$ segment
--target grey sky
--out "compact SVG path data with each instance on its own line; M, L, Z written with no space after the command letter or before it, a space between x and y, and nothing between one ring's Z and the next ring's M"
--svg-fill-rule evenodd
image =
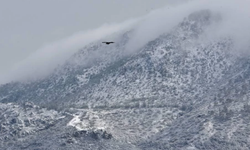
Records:
M71 0L17 0L0 0L0 71L0 75L5 72L15 64L24 59L31 53L48 44L67 37L75 33L89 29L94 29L106 23L119 22L146 14L151 10L167 5L171 1L161 0Z
M249 9L250 1L246 0L240 2L236 0L170 0L174 2L184 1L183 5L179 5L167 7L164 6L171 4L170 1L160 0L125 0L73 0L75 1L63 0L37 1L31 0L13 1L9 0L5 2L0 0L0 60L0 84L15 80L22 81L29 80L33 80L45 77L51 73L57 65L62 63L78 50L90 43L101 39L114 33L121 32L129 28L133 28L134 32L126 46L126 52L129 50L135 51L148 42L156 38L161 34L169 31L191 13L201 10L207 9L211 10L220 21L212 23L207 30L204 35L208 41L217 39L218 38L229 37L234 41L235 53L248 51L250 36L249 30L250 22L250 13ZM126 20L130 18L137 18L143 15L143 18L131 20ZM160 8L158 7L164 7L147 14L152 9Z

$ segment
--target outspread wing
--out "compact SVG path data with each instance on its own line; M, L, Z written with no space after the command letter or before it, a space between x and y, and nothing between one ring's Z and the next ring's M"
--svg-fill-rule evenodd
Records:
M101 42L107 44L108 45L112 43L115 43L113 42Z

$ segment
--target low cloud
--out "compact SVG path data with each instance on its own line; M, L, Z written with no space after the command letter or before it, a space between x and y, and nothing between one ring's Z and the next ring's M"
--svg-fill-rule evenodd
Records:
M117 32L121 32L126 29L132 26L132 24L136 23L136 20L129 20L119 24L106 24L94 30L85 31L80 33L77 33L68 38L59 41L45 46L39 49L28 57L28 58L21 62L17 64L7 73L1 76L0 77L0 83L6 83L12 81L21 81L34 80L39 79L48 75L59 65L63 63L71 56L79 50L85 46L90 43L104 38L108 36Z
M249 7L250 5L250 1L246 0L239 1L235 0L193 0L180 3L177 5L170 6L160 9L153 11L149 15L145 16L143 20L135 27L135 31L133 36L130 41L127 45L127 51L132 52L141 48L148 42L153 40L158 37L162 34L170 31L177 25L186 17L193 12L197 12L201 10L209 10L215 15L220 15L222 19L221 21L210 26L206 33L208 38L212 39L224 37L229 37L233 39L235 43L236 49L240 50L245 49L249 46L250 36L249 28L250 26L250 11Z
M53 71L53 70L58 64L62 64L65 60L71 56L84 46L90 43L101 39L115 32L120 32L128 27L132 26L133 32L129 41L126 46L126 50L130 53L137 51L150 41L151 41L158 37L162 34L170 31L186 17L191 13L206 9L210 10L212 13L221 15L221 20L217 23L211 24L206 33L207 40L212 40L218 38L229 37L233 39L235 44L235 49L238 51L248 51L250 36L249 28L250 26L250 0L240 0L242 1L234 0L190 0L177 5L173 5L153 11L144 17L130 21L127 21L121 24L105 25L97 29L76 34L68 38L46 46L38 50L26 60L18 64L5 78L1 78L0 83L7 82L13 80L19 80L34 79L46 76Z

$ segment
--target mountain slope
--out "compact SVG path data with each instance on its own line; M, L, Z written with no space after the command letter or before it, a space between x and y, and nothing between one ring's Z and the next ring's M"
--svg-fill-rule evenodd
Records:
M211 24L221 21L214 13L208 10L203 10L191 14L169 32L165 33L148 43L142 48L132 53L125 52L126 46L133 35L133 29L117 37L116 44L108 46L96 43L87 46L74 55L63 65L58 67L53 74L43 79L27 83L13 82L0 87L0 105L6 109L3 113L9 114L13 107L20 107L30 101L38 107L31 112L42 111L49 113L54 112L56 117L52 116L53 127L45 125L42 131L38 130L39 123L33 124L34 128L31 133L23 137L16 137L7 143L14 143L13 149L21 145L25 149L44 148L77 149L84 147L83 149L179 149L216 149L235 148L244 149L248 147L248 134L242 135L244 132L248 133L248 119L249 71L249 58L236 56L230 52L235 49L234 42L231 38L226 36L218 39L206 39L206 30ZM10 128L12 124L2 124L10 127L8 131L0 130L0 134L15 131L17 127ZM9 145L4 142L0 145L6 149ZM45 118L42 112L37 118ZM49 138L49 133L54 133L52 137ZM87 143L94 143L88 147ZM19 112L24 111L20 108Z

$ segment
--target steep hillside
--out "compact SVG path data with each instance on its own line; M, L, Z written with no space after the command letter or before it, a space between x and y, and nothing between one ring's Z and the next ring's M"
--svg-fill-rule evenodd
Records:
M127 45L133 35L134 29L118 36L115 44L107 46L99 42L90 44L71 57L64 65L60 66L49 76L43 79L27 83L15 82L9 83L0 87L0 108L1 114L0 135L10 135L1 144L2 148L16 149L20 146L24 149L50 149L134 149L230 149L246 149L250 145L248 141L249 107L248 100L249 90L249 60L247 56L237 56L231 53L234 49L234 41L228 36L215 39L206 38L206 30L212 24L221 21L219 17L209 10L202 10L189 15L169 32L163 34L145 45L139 50L128 53ZM30 104L30 108L26 111L26 105ZM26 124L27 120L32 123ZM21 113L16 116L16 112Z

